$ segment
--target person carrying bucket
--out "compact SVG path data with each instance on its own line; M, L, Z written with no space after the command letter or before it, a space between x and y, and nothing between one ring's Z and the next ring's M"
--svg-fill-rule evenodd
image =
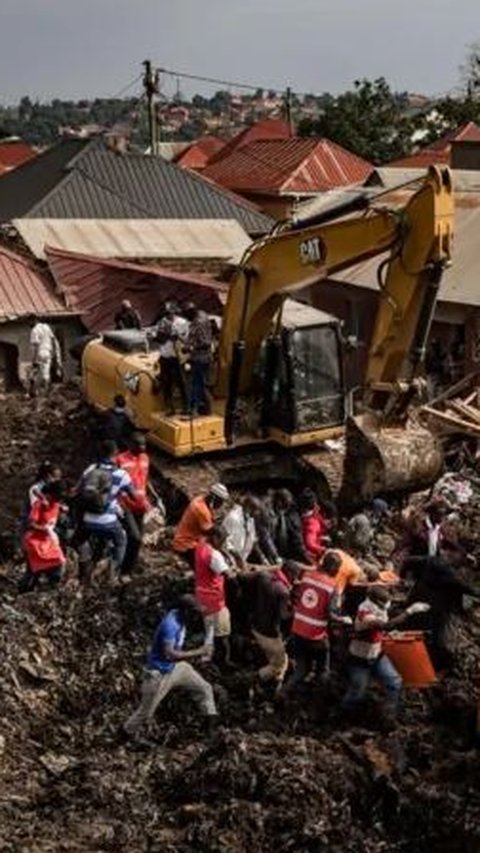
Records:
M364 699L372 677L384 686L386 693L385 711L388 718L393 722L396 718L403 680L383 650L383 643L385 632L393 629L405 622L409 616L427 610L429 605L419 602L411 605L391 620L388 615L391 602L389 590L383 586L374 586L369 589L367 597L359 606L355 617L353 629L354 633L349 648L348 685L341 705L347 711L356 708Z

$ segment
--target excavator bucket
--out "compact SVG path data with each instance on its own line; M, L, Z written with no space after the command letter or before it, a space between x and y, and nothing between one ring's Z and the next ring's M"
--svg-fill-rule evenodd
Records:
M343 482L340 498L340 503L353 507L369 501L375 496L390 493L420 490L431 486L440 474L443 462L443 453L439 442L429 431L408 420L404 426L383 426L371 413L348 419L346 434L346 451Z

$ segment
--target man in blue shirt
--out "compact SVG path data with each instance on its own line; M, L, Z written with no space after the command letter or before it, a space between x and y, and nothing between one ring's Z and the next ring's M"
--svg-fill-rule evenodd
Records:
M188 651L183 651L188 620L194 611L199 611L194 596L184 595L179 600L176 608L169 611L160 622L156 629L151 649L148 658L142 688L142 697L139 707L129 718L124 725L125 732L134 739L139 739L142 729L151 722L158 706L173 689L182 689L190 693L204 715L211 721L217 717L217 712L212 687L193 667L188 661L205 657L209 650L205 645Z

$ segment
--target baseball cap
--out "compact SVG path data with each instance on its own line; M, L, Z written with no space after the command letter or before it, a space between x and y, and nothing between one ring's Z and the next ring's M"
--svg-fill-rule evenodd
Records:
M229 496L229 493L227 488L224 484L220 483L216 483L211 486L208 493L224 501L228 500Z

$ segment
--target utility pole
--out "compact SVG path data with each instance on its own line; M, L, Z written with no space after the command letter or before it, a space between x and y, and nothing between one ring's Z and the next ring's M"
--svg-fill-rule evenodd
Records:
M290 136L294 137L295 131L293 120L292 109L292 94L290 86L286 88L285 97L285 105L286 119L290 129Z
M143 84L146 94L148 110L149 135L150 141L151 154L155 156L157 153L157 123L155 105L155 97L158 93L158 72L153 68L150 60L146 60L142 63L145 69L143 80Z

